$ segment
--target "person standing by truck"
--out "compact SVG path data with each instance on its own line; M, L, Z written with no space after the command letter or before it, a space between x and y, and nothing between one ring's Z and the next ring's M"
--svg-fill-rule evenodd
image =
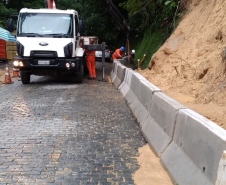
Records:
M124 56L123 53L125 50L126 49L122 46L121 48L117 49L116 50L112 55L112 58L113 60L122 58Z
M88 79L95 79L96 77L95 62L95 51L86 51L86 63L89 73L89 75ZM93 45L94 43L94 39L90 39L90 44Z

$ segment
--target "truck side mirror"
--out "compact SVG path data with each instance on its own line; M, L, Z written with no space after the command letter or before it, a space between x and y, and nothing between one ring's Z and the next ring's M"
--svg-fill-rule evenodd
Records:
M9 18L7 21L7 29L9 32L13 32L14 30L14 23L12 18Z
M83 36L85 31L85 24L83 20L79 20L79 30L80 36Z

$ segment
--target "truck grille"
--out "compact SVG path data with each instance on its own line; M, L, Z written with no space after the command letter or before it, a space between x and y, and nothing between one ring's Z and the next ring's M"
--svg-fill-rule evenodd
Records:
M30 56L33 58L57 58L58 56L56 51L31 51Z

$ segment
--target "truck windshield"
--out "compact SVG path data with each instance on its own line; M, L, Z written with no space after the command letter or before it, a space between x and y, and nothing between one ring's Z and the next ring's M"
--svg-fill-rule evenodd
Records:
M66 14L58 14L38 13L21 13L19 17L17 36L21 36L46 37L52 37L56 36L63 37L67 37L72 38L73 36L73 22L72 15Z

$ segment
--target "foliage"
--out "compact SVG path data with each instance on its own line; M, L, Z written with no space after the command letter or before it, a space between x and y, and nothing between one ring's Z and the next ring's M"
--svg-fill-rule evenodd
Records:
M113 46L115 42L121 34L121 31L116 22L108 12L104 8L100 1L86 0L57 0L57 8L62 9L73 9L77 10L82 19L85 20L86 28L85 35L94 35L99 37L100 42L104 41ZM30 0L8 0L8 4L6 4L2 1L0 4L0 15L1 19L0 24L2 27L6 27L6 21L10 14L19 12L21 8L25 7L27 8L31 8L35 9L44 8L44 0L35 0L31 2ZM117 0L114 1L117 2Z
M143 67L146 67L152 55L168 37L172 32L175 26L174 26L179 14L178 7L179 0L112 0L112 1L127 20L131 28L130 39L131 47L136 48L136 59L142 57L145 52L147 55ZM98 36L100 42L105 41L113 50L126 43L126 34L121 29L118 24L111 15L104 7L100 0L92 1L94 0L57 0L57 8L62 9L74 9L78 11L80 18L84 20L86 25L86 35L93 35ZM6 27L6 21L10 14L18 12L22 7L31 8L44 8L44 0L36 0L32 1L28 0L8 0L8 4L6 4L6 0L0 0L0 27ZM187 4L187 0L183 0L183 4Z
M172 26L171 24L173 20L179 0L166 0L168 1L160 0L128 0L128 1L121 3L120 2L120 6L124 8L128 11L129 21L133 31L132 35L135 36L140 34L141 33L143 34L146 29L150 26L152 26L152 31L157 31L165 20L168 24L165 25L169 28L168 29L170 33L172 30Z
M42 0L37 0L33 1L32 2L30 1L29 1L25 2L27 1L22 2L22 6L28 8L34 8L34 7L38 9L43 8L44 8L44 1Z
M68 7L64 7L66 4L62 2L66 0L59 1L59 5L61 9L69 8L69 7L77 10L79 13L82 19L85 20L86 28L86 30L85 34L88 35L94 35L99 37L100 42L104 41L109 42L110 42L116 38L115 34L119 31L114 27L111 25L117 24L111 18L111 16L103 7L100 1L86 0L87 1L81 0L77 0L73 1L75 2L74 4L72 3L68 4ZM69 5L73 4L73 6Z
M178 7L180 0L129 0L120 4L121 7L125 8L128 12L129 23L132 29L131 38L136 40L137 43L131 42L131 48L136 49L135 60L137 66L137 59L141 59L145 53L147 56L143 63L142 68L146 68L150 61L152 56L159 48L170 35L175 28L175 24L176 24L180 14Z
M9 16L10 15L17 12L16 11L16 10L12 8L7 8L3 2L0 2L0 27L6 28L6 22Z
M144 36L140 38L138 38L136 39L140 41L138 43L131 42L131 45L136 52L135 53L135 57L134 62L135 60L135 64L137 67L137 60L139 59L141 60L145 53L146 55L146 57L141 67L142 69L147 68L152 56L159 48L165 40L166 38L165 36L166 28L163 28L157 31L153 32L151 32L152 27L150 25L149 28L144 32Z

